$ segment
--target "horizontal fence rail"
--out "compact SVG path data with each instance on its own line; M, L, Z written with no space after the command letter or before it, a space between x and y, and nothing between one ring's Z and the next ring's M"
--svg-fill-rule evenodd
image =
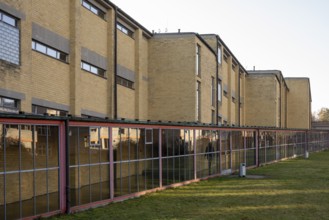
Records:
M329 131L299 130L288 130L269 128L234 128L209 125L176 124L128 122L101 120L94 121L85 119L46 117L24 117L14 116L8 117L0 116L0 219L20 219L54 215L60 213L67 213L133 197L157 190L189 183L208 178L237 172L241 164L251 168L279 161L284 159L307 156L309 152L323 151L329 148Z

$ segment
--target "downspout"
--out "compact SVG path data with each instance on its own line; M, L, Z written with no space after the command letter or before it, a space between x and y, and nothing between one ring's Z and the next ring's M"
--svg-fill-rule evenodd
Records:
M241 118L240 116L241 112L240 113L241 106L241 96L240 92L241 94L240 83L241 83L240 80L241 76L240 78L240 70L239 68L238 77L238 92L239 96L238 103L238 126L241 126Z
M69 119L67 119L64 121L65 125L65 164L65 169L66 177L65 175L66 181L66 188L65 192L66 198L66 213L69 214L70 212L70 191L70 172L69 174L70 169L69 167L70 163L69 156L70 156L69 143Z
M219 65L218 64L218 51L219 45L218 40L216 37L217 43L217 47L216 62L216 96L215 94L216 98L216 109L215 107L216 115L215 113L216 117L216 124L218 127L219 123L219 118L218 120L219 116L218 111L219 107L218 102L219 98L218 100L219 96L218 98L218 79L219 75L218 70Z
M115 10L114 27L114 119L117 119L118 115L117 108L118 103L117 96L118 96L117 89L117 27L116 29L117 21L117 15L118 11L117 6L115 6Z

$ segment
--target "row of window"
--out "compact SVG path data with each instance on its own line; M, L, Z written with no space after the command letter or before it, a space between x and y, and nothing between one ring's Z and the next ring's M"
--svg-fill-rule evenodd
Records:
M19 109L19 100L0 96L0 112L7 112L14 113L18 113ZM66 111L55 109L45 107L36 105L32 105L32 113L35 114L42 115L46 114L58 116L66 116L68 112Z
M118 84L131 89L134 89L134 82L128 80L119 76L116 77L117 83Z
M134 32L127 28L123 25L119 23L117 23L117 29L119 30L125 34L131 37L133 37Z
M98 75L102 77L105 77L105 72L106 72L105 70L95 66L91 64L84 62L86 61L81 61L81 69L85 70L96 75Z
M90 11L103 19L105 19L105 12L104 12L100 9L94 5L89 2L85 0L82 0L82 3L81 3L83 7L84 7Z
M60 60L64 62L68 62L68 55L60 51L50 47L46 45L36 41L32 40L32 49L39 52L47 55L56 59Z

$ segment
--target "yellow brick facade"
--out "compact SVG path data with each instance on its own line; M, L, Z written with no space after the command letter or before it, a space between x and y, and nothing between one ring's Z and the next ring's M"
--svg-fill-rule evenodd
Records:
M171 33L159 34L150 32L111 2L100 0L90 0L89 3L96 7L106 15L102 18L83 6L81 1L20 0L16 1L0 0L0 10L18 19L20 35L20 65L13 65L0 59L0 96L19 100L19 110L28 113L32 113L32 105L42 105L46 108L55 108L76 116L84 116L152 120L196 122L240 126L248 125L296 128L310 128L309 116L311 96L302 96L306 91L300 92L301 81L285 80L280 71L256 76L247 72L225 43L218 35L210 34L201 35L194 33ZM31 49L31 39L38 38L40 33L54 39L55 49L67 47L68 61L64 62ZM106 76L99 76L81 69L81 60L104 70ZM196 74L196 47L200 46L200 75ZM127 30L118 30L116 21L123 25ZM200 85L198 101L197 99L197 84ZM299 121L296 119L297 115L305 118ZM309 84L305 84L306 88L309 92ZM298 114L291 113L300 110Z

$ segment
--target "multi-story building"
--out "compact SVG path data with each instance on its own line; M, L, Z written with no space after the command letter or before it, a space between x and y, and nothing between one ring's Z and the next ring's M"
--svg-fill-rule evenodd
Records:
M0 111L5 112L22 112L36 114L72 115L81 117L116 118L209 123L239 126L249 125L262 126L309 128L310 98L309 80L284 79L280 71L247 72L220 37L214 34L200 35L196 33L152 33L111 2L102 0L60 1L46 1L22 0L16 1L0 0ZM304 116L304 122L296 119Z

